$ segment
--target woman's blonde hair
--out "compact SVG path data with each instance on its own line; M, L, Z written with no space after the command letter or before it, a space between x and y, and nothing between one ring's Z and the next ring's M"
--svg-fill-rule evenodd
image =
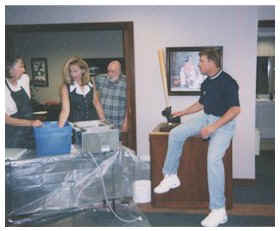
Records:
M75 56L71 56L73 57L68 58L65 63L63 69L63 82L66 84L72 84L73 82L73 81L70 74L70 66L73 65L77 65L83 71L81 81L82 86L88 84L90 80L89 69L88 65L81 57Z

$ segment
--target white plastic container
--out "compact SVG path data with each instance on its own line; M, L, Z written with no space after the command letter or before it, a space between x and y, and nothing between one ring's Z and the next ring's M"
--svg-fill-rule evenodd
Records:
M138 180L133 183L133 201L136 203L147 203L151 202L151 181L149 180Z

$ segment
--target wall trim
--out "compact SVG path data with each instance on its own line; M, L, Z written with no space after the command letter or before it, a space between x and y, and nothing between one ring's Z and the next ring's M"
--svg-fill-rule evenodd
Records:
M240 185L251 185L256 183L256 179L234 179L232 180L233 184Z

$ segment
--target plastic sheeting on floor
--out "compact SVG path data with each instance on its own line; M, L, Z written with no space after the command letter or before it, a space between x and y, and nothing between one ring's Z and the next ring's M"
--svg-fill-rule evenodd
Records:
M145 172L144 179L149 177L147 173L149 169L147 162L144 162L135 156L133 151L121 145L117 152L97 153L83 153L38 157L32 152L27 153L21 160L11 161L6 161L6 212L7 218L6 223L14 225L50 225L68 222L69 226L83 226L81 222L85 218L84 224L89 223L85 226L126 226L129 224L133 226L149 226L149 222L145 218L136 208L135 203L130 203L125 206L121 202L123 198L131 198L133 194L132 186L135 179L141 179L141 175ZM131 222L122 222L114 216L112 212L99 205L105 200L107 200L107 206L114 202L113 206L117 214L119 213ZM97 219L100 223L105 215L111 222L106 221L104 224L98 224ZM137 217L142 219L135 220Z
M129 204L122 204L117 202L115 206L115 212L120 218L120 219L115 216L108 208L94 208L81 210L61 211L47 216L43 216L39 214L30 217L23 218L22 216L20 220L16 220L12 223L10 223L6 226L21 227L147 227L151 226L149 221L145 215L139 210L133 202Z

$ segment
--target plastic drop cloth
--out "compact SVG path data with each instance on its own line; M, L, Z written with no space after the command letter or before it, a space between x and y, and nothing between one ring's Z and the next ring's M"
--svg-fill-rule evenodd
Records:
M13 161L6 160L6 225L25 226L104 226L150 226L149 222L132 201L126 204L121 203L123 198L131 198L133 195L133 182L137 179L145 179L149 177L149 167L147 162L142 161L135 155L133 151L121 145L117 152L95 153L81 153L51 156L37 157L34 152L30 151L19 160ZM108 208L108 202L118 215L130 222L124 222L117 219L114 215ZM141 216L141 219L131 223L131 221ZM104 199L108 199L105 205L104 204ZM103 193L105 188L106 197Z

